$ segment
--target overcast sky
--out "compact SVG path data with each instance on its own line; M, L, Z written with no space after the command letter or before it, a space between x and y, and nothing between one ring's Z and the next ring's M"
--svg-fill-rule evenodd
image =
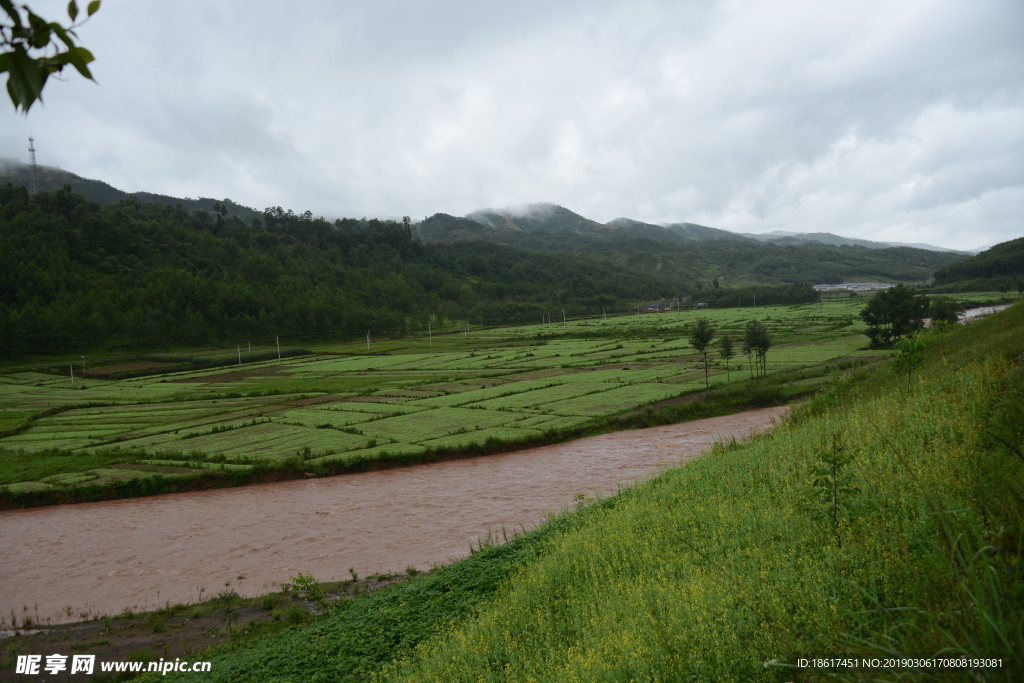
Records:
M96 85L73 74L47 85L43 103L24 116L0 102L0 156L27 160L27 135L35 135L38 160L131 191L231 199L259 209L276 205L330 217L460 215L482 208L550 201L602 222L621 216L657 223L689 221L736 231L825 231L860 238L974 248L1024 235L1024 3L1019 0L841 0L481 2L477 0L267 1L255 0L103 0L103 7L78 34L95 55ZM36 0L33 9L51 19L63 16L66 3Z

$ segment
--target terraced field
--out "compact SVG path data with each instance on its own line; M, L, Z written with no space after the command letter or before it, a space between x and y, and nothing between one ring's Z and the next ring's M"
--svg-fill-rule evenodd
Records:
M0 483L14 490L43 490L112 483L160 473L173 477L217 469L240 472L264 464L294 459L309 466L471 448L487 444L537 440L552 430L574 429L592 421L704 390L704 366L687 341L687 326L700 316L711 318L720 333L729 332L738 343L747 320L755 318L767 324L776 342L768 356L768 373L825 365L837 359L870 355L857 313L864 303L853 300L799 306L670 313L517 327L375 343L368 354L364 345L320 346L312 356L114 381L85 379L31 372L0 375L0 420L6 434L0 442ZM712 352L710 381L718 387L748 379L749 363L742 355L732 360L729 374Z

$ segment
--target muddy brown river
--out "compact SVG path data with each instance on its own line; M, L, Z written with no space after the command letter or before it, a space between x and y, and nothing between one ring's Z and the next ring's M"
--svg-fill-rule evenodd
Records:
M363 575L404 571L409 565L422 569L468 555L470 545L490 531L535 526L550 512L572 504L575 494L606 495L696 456L717 441L768 428L788 410L784 406L648 429L613 433L512 453L326 478L103 502L0 512L0 615L7 624L30 615L36 623L62 623L98 616L210 598L228 586L246 596L268 592L302 571L324 581L349 578L349 567Z

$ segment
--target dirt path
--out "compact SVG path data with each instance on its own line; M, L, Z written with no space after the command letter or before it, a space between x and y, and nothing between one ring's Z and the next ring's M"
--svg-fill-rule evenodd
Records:
M547 512L571 505L575 494L609 493L701 453L717 440L768 428L788 410L781 406L674 425L614 433L512 453L319 479L113 501L0 512L0 616L8 625L14 613L20 625L28 615L37 623L64 623L84 618L208 598L230 586L244 596L266 592L300 572L310 572L323 581L348 578L350 566L360 574L401 572L410 565L421 569L469 554L469 544L493 529L535 526Z

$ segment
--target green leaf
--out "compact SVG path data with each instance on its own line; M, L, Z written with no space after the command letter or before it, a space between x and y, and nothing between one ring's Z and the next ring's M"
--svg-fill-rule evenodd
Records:
M80 47L74 47L59 55L58 56L61 60L74 66L81 75L92 80L94 80L87 66L89 62L94 61L93 57L87 49Z
M13 77L9 77L6 86L10 99L15 106L16 110L20 105L20 100L18 94L15 90L13 82Z
M57 24L51 24L52 29L66 46L69 48L74 48L74 42L65 29Z
M78 15L79 10L77 4L75 0L70 0L68 7L68 14L73 23Z
M21 27L21 16L19 11L15 7L11 0L0 0L0 7L7 13L10 18L12 23L15 28Z
M6 72L8 69L9 61L9 57L8 53L0 53L0 73Z
M8 88L16 105L27 111L37 98L39 99L48 74L38 63L29 56L24 48L19 45L10 53Z
M87 14L90 18L100 7L100 0L94 0L90 2L87 8Z

